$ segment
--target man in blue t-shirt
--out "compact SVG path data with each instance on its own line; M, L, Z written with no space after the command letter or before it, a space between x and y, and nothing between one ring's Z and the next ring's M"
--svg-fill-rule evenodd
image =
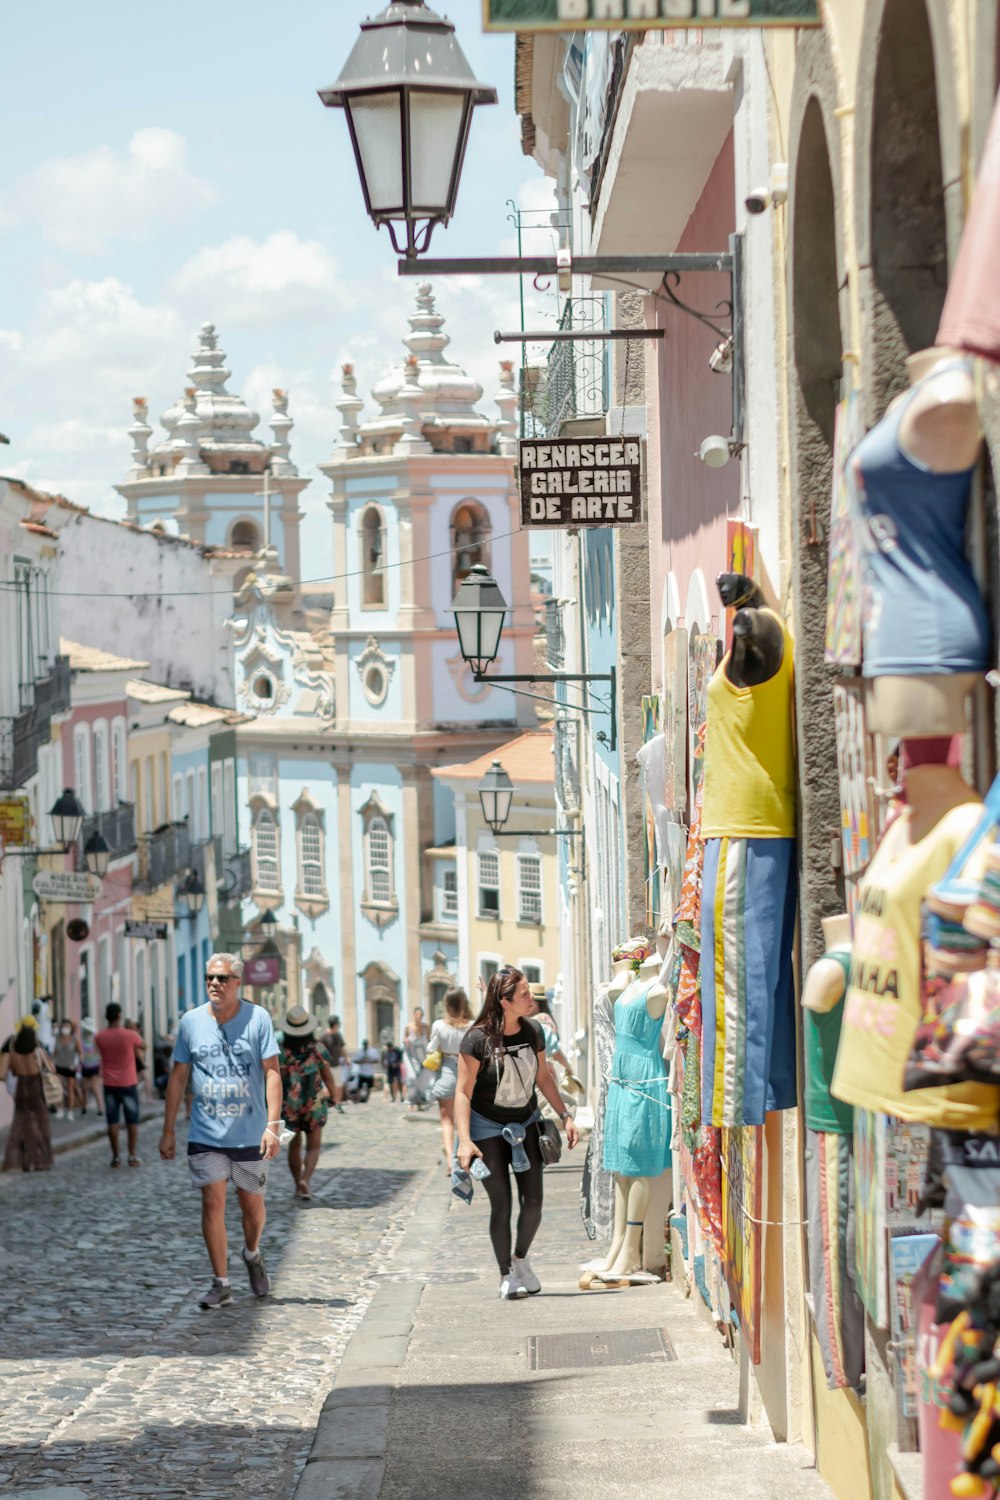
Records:
M193 1102L188 1133L188 1162L192 1180L202 1194L202 1230L214 1274L213 1284L198 1305L207 1311L231 1302L225 1208L228 1181L234 1182L242 1215L245 1243L242 1253L252 1290L258 1298L268 1294L270 1285L259 1246L266 1215L264 1199L269 1163L280 1151L282 1088L278 1059L279 1050L270 1016L263 1008L241 1000L238 992L244 964L235 954L217 953L210 958L205 973L209 1002L185 1013L180 1020L166 1092L164 1128L159 1150L164 1161L176 1155L175 1120L190 1077Z

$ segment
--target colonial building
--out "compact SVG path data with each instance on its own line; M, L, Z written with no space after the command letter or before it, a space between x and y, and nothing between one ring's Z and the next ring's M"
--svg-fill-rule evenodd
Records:
M425 851L449 843L455 831L451 796L430 774L434 767L477 758L533 722L530 700L475 683L459 652L449 607L458 583L477 561L489 565L512 607L497 671L525 673L534 665L528 545L518 527L513 472L515 394L510 367L502 368L497 421L478 410L483 389L444 354L450 341L428 285L420 286L402 363L374 387L375 412L366 418L352 366L343 369L339 442L322 470L332 483L333 607L301 612L292 568L263 557L238 596L235 630L237 707L255 716L238 730L241 840L251 842L254 911L244 913L251 935L261 912L273 913L272 936L282 953L288 993L303 967L310 997L341 1012L349 1041L398 1030L415 1006L427 1004L457 972L457 934L437 901Z

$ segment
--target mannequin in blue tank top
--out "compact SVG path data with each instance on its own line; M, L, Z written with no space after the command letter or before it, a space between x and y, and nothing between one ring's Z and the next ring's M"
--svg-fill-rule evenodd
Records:
M863 438L851 458L858 476L865 555L864 670L868 729L895 736L933 736L965 730L967 694L988 664L990 637L988 616L964 551L964 532L972 481L982 439L970 365L964 357L944 349L930 349L910 357L907 364L912 389L892 402L882 420Z

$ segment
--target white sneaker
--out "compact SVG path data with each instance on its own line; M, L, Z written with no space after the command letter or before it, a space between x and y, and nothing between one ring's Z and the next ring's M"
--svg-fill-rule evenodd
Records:
M527 1295L527 1290L512 1267L511 1271L501 1279L499 1293L500 1300L517 1300Z
M518 1258L514 1257L512 1261L512 1273L517 1279L527 1294L534 1295L540 1292L541 1284L537 1276L533 1271L527 1258Z

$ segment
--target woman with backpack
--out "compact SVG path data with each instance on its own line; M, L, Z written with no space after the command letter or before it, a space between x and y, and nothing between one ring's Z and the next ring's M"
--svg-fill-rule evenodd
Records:
M317 1021L303 1006L295 1006L288 1011L283 1021L280 1066L283 1090L283 1117L288 1129L295 1134L288 1148L288 1162L296 1187L296 1196L302 1204L311 1202L311 1181L319 1156L323 1131L334 1096L334 1079L329 1051L315 1037Z
M476 1157L484 1164L473 1175L487 1174L481 1179L490 1203L490 1237L500 1274L499 1297L508 1301L541 1291L541 1284L526 1258L541 1221L543 1194L537 1087L559 1117L570 1149L576 1145L579 1135L562 1099L546 1058L545 1043L538 1023L528 1020L533 1004L528 982L518 969L505 964L490 979L481 1013L461 1038L455 1108L458 1165L468 1174ZM517 1186L519 1209L516 1236L512 1243L511 1226L512 1200L511 1169Z

